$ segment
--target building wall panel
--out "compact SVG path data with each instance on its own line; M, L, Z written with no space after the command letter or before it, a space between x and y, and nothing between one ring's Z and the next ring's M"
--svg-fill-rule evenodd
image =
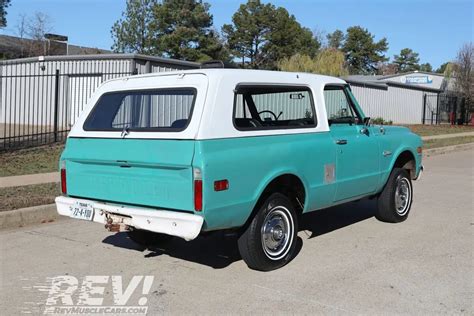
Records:
M374 118L380 117L387 121L391 121L397 124L421 124L423 117L423 109L424 95L436 95L436 93L426 92L419 90L409 89L400 87L388 86L387 90L376 88L359 86L354 84L350 86L354 95L358 101L366 116Z

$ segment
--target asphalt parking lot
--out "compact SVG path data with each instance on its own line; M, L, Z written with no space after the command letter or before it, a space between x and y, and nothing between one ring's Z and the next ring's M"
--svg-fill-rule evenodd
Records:
M414 184L414 201L410 216L406 222L398 224L379 223L373 216L374 202L366 200L316 212L304 217L304 229L299 234L300 251L297 257L288 265L276 271L265 273L249 270L239 256L234 238L217 234L188 242L176 239L156 248L142 249L127 238L124 233L111 234L98 224L66 219L53 223L0 232L0 283L1 315L14 315L22 313L43 314L49 291L44 291L51 277L64 276L76 278L80 284L86 276L122 276L124 289L133 276L155 276L150 290L139 285L128 301L129 305L148 306L148 313L199 314L246 313L269 314L295 313L368 314L473 314L474 290L473 231L474 227L473 186L474 150L470 150L431 157L424 160L426 171L421 179ZM110 282L104 284L104 305L111 305L116 292Z

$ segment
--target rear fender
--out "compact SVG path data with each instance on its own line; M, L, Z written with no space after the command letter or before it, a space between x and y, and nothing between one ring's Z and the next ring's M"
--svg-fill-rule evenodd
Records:
M253 205L252 210L247 218L247 220L252 217L253 211L256 207L260 201L260 199L264 193L266 189L272 181L281 176L289 174L295 176L300 179L303 185L305 192L305 198L303 208L303 213L306 212L309 204L309 191L308 193L309 184L306 178L300 174L294 169L281 169L273 173L267 175L261 183L257 189L253 197Z

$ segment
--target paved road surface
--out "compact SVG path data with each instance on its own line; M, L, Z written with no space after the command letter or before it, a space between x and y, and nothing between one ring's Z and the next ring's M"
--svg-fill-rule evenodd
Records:
M0 308L2 315L14 315L23 312L41 313L44 309L48 292L40 291L50 278L63 275L76 278L81 282L87 275L123 276L124 290L134 275L152 275L155 279L149 292L140 285L128 301L128 305L137 305L139 299L145 297L149 313L171 313L182 314L260 313L403 314L429 314L440 313L473 315L474 287L473 246L473 180L474 150L426 158L425 163L427 170L422 179L415 183L415 200L409 220L400 224L379 223L373 216L373 201L362 201L315 213L305 218L305 230L299 233L301 249L297 257L287 266L274 272L265 273L249 270L239 257L234 238L219 235L203 238L188 243L175 239L165 246L144 250L133 243L122 233L110 234L97 224L70 220L13 230L0 232ZM111 305L113 292L111 282L105 284L103 305Z

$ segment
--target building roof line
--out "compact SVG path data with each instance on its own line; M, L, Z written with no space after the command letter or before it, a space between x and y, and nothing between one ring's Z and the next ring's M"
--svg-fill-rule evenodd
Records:
M374 88L378 89L387 90L389 86L397 87L414 90L429 92L440 93L444 91L445 90L433 88L420 86L416 86L409 84L401 83L390 81L384 81L380 82L376 81L377 82L371 81L362 81L350 79L345 79L346 82L353 85L361 86L370 88Z
M396 77L404 76L414 74L422 74L438 76L444 77L444 75L439 73L430 72L420 71L410 71L408 72L401 73L395 74L382 76L377 78L376 80L381 80Z
M401 83L391 81L390 81L383 82L389 86L391 86L403 88L414 90L429 92L440 93L444 91L441 89L431 88L429 87L417 86L409 84Z
M382 83L376 82L363 81L350 79L343 79L348 83L354 85L371 88L379 89L384 90L388 90L388 88L385 82Z
M9 65L13 64L26 63L48 61L60 61L83 60L99 60L122 59L132 59L148 61L168 64L172 64L190 67L193 68L197 68L201 65L198 63L188 61L151 56L144 55L131 53L132 54L101 54L79 55L66 55L44 56L31 57L25 58L6 60L0 61L0 65Z

